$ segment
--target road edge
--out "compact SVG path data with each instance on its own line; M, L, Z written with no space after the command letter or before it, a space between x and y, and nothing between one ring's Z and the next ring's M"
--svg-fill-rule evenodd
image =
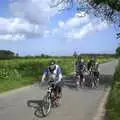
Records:
M106 111L105 106L107 102L108 98L111 88L110 86L109 89L108 87L103 97L100 102L98 109L97 107L97 112L93 118L93 120L104 120L105 115Z

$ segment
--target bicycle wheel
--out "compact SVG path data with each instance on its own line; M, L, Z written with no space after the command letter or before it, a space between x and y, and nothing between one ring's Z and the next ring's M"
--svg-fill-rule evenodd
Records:
M95 79L95 87L99 87L99 80L96 76Z
M51 99L49 93L45 96L44 96L41 108L41 113L42 111L43 116L47 116L49 113L51 109Z

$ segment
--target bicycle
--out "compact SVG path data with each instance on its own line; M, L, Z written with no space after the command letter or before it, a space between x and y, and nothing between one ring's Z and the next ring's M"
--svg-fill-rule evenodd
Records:
M85 81L83 81L82 76L84 73L80 72L77 72L75 76L76 80L76 85L78 90L80 88L78 87L84 88L85 86Z
M92 70L91 69L89 76L90 74L90 87L92 88L100 86L99 85L99 81L97 80L98 78L96 74L95 76L95 72L97 75L98 73Z
M58 97L56 92L55 91L55 82L51 81L50 80L49 85L47 91L45 95L42 100L42 103L39 108L36 109L35 114L38 112L41 112L44 117L46 117L50 112L52 107L56 106L57 107L59 103L60 105L60 100L62 96L62 92L61 92L59 97Z

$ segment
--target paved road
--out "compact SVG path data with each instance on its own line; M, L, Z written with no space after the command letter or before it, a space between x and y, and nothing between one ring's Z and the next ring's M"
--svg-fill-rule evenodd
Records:
M52 111L48 117L44 118L41 118L39 119L48 120L91 120L96 113L96 111L99 105L100 101L104 95L105 94L105 90L101 87L96 89L81 89L78 91L74 88L74 81L67 79L66 78L65 83L68 87L65 87L63 90L63 97L62 104L60 107L52 109ZM36 119L33 115L33 110L26 105L27 100L37 100L41 99L44 94L45 93L43 89L40 89L37 85L33 85L33 86L28 87L18 90L6 93L0 95L0 120L31 120ZM115 68L115 67L117 64L117 60L114 60L114 61L107 63L101 65L100 67L102 76L103 76L101 80L102 82L100 83L104 84L104 81L108 82L104 79L110 79L110 76L113 75ZM70 86L71 83L73 86Z

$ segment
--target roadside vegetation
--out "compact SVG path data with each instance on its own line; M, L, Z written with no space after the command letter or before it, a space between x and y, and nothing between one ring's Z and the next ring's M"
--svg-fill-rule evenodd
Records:
M109 95L107 106L106 105L108 118L110 120L120 120L120 61L119 59L119 63L116 69L116 71L114 75L114 79L112 85L111 91Z
M38 77L41 76L45 68L47 67L48 63L51 59L55 59L57 63L61 66L63 74L63 75L67 75L72 74L70 73L74 71L74 64L75 58L73 57L57 57L53 58L21 58L6 60L0 60L0 92L2 92L15 88L17 88L31 84L32 84L37 81L38 81ZM97 57L97 61L101 63L105 62L114 58L110 57L107 57L101 56L102 57ZM87 62L89 59L89 57L85 56L84 57L85 61Z

